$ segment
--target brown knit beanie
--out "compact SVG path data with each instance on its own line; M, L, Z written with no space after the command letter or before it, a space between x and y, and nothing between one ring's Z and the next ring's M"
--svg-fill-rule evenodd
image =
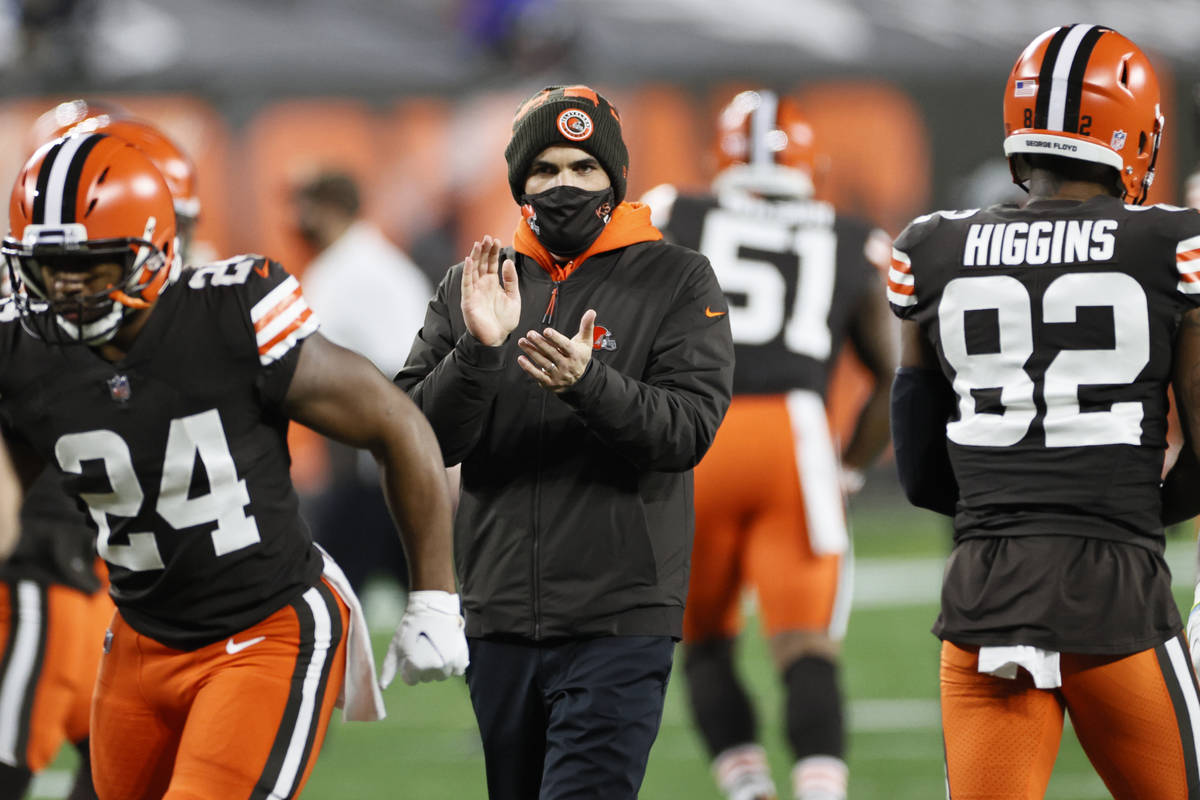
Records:
M607 173L611 181L615 203L620 203L625 197L628 167L628 152L622 137L620 119L615 108L592 88L581 85L547 87L524 102L514 116L511 139L505 150L510 186L514 199L520 204L529 169L534 159L545 149L552 146L566 146L580 148L596 158Z

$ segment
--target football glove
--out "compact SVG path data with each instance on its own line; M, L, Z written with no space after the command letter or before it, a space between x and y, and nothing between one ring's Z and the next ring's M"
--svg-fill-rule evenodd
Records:
M381 670L380 681L381 688L388 688L398 671L406 684L411 685L426 681L439 680L464 674L469 661L464 620L460 612L459 595L435 590L420 590L409 593L406 610L389 645Z

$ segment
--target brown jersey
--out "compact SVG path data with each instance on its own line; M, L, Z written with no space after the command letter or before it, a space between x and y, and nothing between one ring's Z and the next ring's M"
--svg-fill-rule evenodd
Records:
M1155 645L1180 629L1164 561L1159 482L1166 443L1167 394L1180 315L1200 302L1200 214L1169 206L1138 207L1104 195L1084 202L1058 200L929 215L916 219L896 241L887 292L895 314L917 323L936 349L941 368L958 397L957 412L946 425L947 444L961 494L955 518L956 549L947 571L938 631L944 638L976 644L1022 643L1078 652L1126 652Z
M770 201L743 194L720 197L684 194L676 197L670 207L655 205L655 221L669 239L707 255L728 301L730 322L735 345L734 394L776 394L803 388L824 395L834 360L846 336L855 312L879 274L866 255L868 244L887 240L885 234L856 219L837 215L829 204L811 200Z
M97 549L108 565L114 600L131 627L173 648L192 649L218 640L257 622L293 600L318 578L323 564L298 513L285 438L287 421L280 408L299 357L300 342L318 327L294 279L278 265L258 256L242 256L186 271L164 291L126 357L116 363L103 360L89 347L51 344L28 334L14 310L0 313L0 409L8 430L26 440L58 469L65 492L83 502L97 531Z

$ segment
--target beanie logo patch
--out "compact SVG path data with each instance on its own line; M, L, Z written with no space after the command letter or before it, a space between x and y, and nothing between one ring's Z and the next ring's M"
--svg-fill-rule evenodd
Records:
M586 140L592 135L594 128L591 118L582 110L575 108L570 108L559 114L557 121L557 127L560 133L568 140L577 142Z

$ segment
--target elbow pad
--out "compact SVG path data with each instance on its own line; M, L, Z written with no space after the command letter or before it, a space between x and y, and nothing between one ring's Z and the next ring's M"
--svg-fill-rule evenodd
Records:
M937 370L902 366L895 373L891 396L891 427L895 456L900 482L907 498L914 505L948 515L954 515L959 493L948 452L945 427L955 405L955 396L942 373Z

